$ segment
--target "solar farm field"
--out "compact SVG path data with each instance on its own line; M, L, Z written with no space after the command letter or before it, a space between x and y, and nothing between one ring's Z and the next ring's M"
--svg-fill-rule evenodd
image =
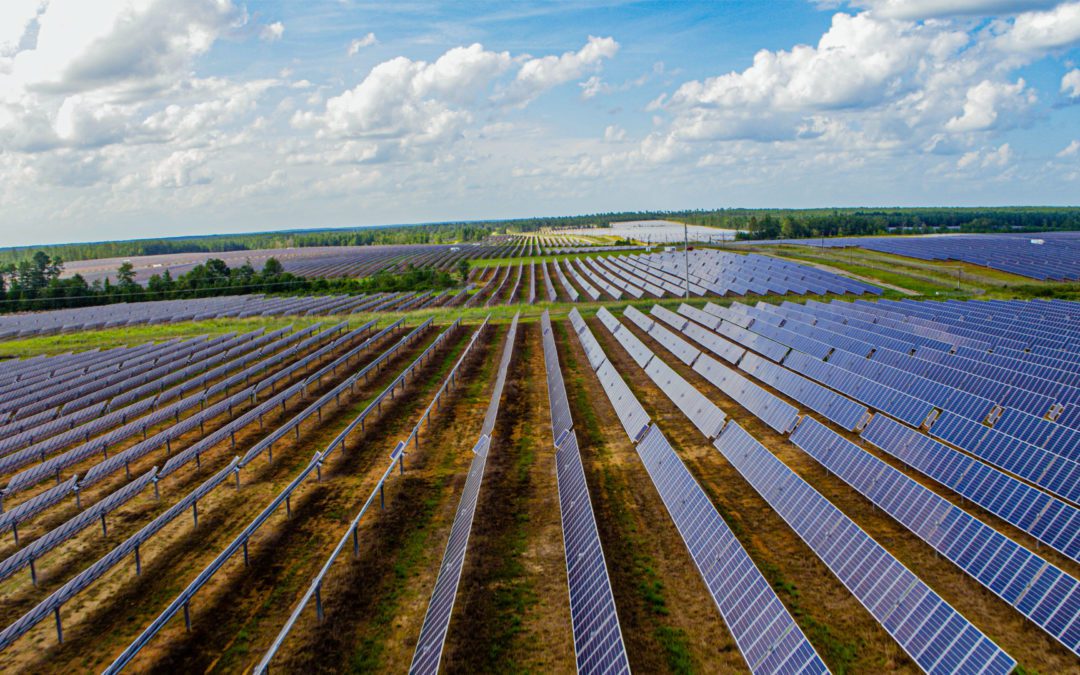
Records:
M12 315L0 319L0 351L19 356L0 360L0 664L4 672L448 672L1058 673L1080 670L1080 303L1057 299L936 297L906 279L770 253L608 251L604 256L551 255L555 247L594 246L562 234L506 243L514 255L482 261L459 289L367 295L229 296Z

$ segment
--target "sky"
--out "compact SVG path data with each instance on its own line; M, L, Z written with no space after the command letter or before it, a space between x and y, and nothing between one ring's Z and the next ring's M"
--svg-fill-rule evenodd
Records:
M686 208L935 205L1076 205L1080 195L1080 1L1028 0L678 1L410 2L186 0L3 0L0 4L0 246L292 229Z

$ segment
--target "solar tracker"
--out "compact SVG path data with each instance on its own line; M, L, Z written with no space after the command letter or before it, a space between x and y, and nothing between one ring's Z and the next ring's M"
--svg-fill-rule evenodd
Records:
M798 414L798 409L765 390L736 371L703 354L696 362L693 368L708 381L778 432L785 433L794 428Z
M886 417L879 415L874 417L862 432L862 438L940 483L1071 558L1080 561L1080 512L1076 507L1024 483L938 441Z
M1010 673L1016 662L819 493L732 421L713 444L803 540L898 643L921 669L929 673Z
M867 408L787 369L755 354L747 354L740 363L740 369L824 416L849 431L861 429L870 420L870 414Z
M656 426L652 426L637 447L638 453L663 501L708 589L750 670L755 673L827 673L828 669L702 489Z
M581 343L591 367L594 371L601 365L606 358L602 349L576 308L570 311L569 316L573 329L578 335Z
M486 435L482 435L473 448L474 455L460 500L431 598L428 605L409 671L411 673L437 673L465 558L467 545L474 517L491 438Z
M805 418L791 435L790 440L829 470L861 493L988 589L1013 606L1030 620L1074 652L1080 654L1080 628L1068 631L1080 606L1080 581L1010 539L813 419ZM1035 581L1045 575L1055 580L1048 584L1036 585Z
M556 472L575 648L578 671L584 673L629 673L629 667L602 549L590 500L576 434L571 430L572 421L548 313L544 312L541 318L548 392L556 450Z
M552 422L552 430L553 438L557 439L570 430L573 425L566 392L555 343L549 314L546 309L541 316L542 339L545 359L546 378L549 400L549 409Z
M988 462L1028 480L1042 488L1073 502L1080 500L1080 464L953 413L946 411L940 415L930 428L930 434L954 445Z

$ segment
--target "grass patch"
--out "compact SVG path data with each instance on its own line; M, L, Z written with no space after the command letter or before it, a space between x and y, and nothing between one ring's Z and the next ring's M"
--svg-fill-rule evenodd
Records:
M863 641L855 636L839 635L833 631L829 625L816 619L803 609L797 586L783 577L779 569L773 564L765 563L759 565L763 574L780 597L785 600L786 605L799 625L825 661L831 671L839 675L851 672L855 666Z

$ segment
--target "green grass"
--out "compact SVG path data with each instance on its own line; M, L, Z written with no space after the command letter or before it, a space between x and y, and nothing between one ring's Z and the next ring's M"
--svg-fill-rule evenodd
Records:
M838 675L843 675L852 671L856 664L863 641L855 636L839 635L832 630L829 625L817 620L802 607L800 595L797 586L783 577L779 569L773 564L766 563L759 565L765 577L770 583L779 596L785 599L785 604L832 671Z

